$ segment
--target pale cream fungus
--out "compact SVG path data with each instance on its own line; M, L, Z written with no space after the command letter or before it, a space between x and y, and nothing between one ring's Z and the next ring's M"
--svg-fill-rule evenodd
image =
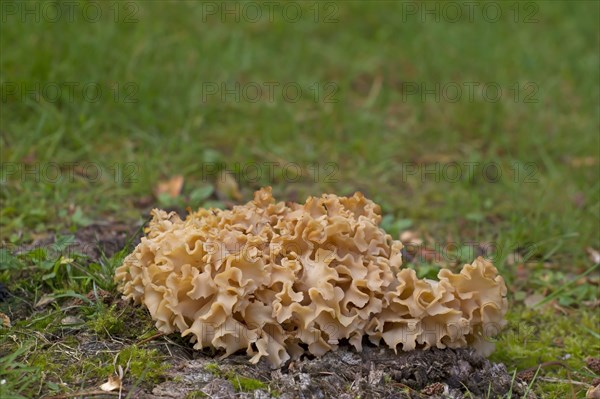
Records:
M328 194L319 198L311 197L303 204L275 202L269 187L256 192L253 201L229 210L201 209L182 220L175 214L155 209L145 237L117 270L115 277L125 297L147 307L159 331L166 333L178 331L191 338L198 350L207 347L223 349L225 357L244 348L254 364L263 356L274 368L307 352L319 356L336 348L343 338L360 351L364 335L374 344L384 343L391 348L407 351L417 349L473 346L486 355L494 348L489 339L505 325L504 316L507 310L506 285L491 262L479 257L471 264L466 264L458 275L444 268L438 273L438 281L417 278L414 270L402 267L401 244L380 228L380 207L359 193L347 198Z

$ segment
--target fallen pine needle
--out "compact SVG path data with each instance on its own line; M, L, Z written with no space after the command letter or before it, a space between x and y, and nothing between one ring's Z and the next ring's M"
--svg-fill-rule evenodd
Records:
M165 333L161 332L158 333L152 336L142 340L136 343L136 345L141 345L163 336L166 335Z
M588 383L578 381L548 377L538 377L538 380L551 383L559 383L575 385L587 387L588 387L592 386Z
M52 396L47 396L43 399L64 399L76 397L81 396L85 397L90 396L98 396L103 395L116 396L120 396L120 392L108 392L100 390L96 390L92 391L83 391Z
M540 364L534 367L522 370L517 373L517 375L523 375L529 372L534 372L538 369L554 366L560 366L569 369L569 368L565 363L558 361L549 361Z

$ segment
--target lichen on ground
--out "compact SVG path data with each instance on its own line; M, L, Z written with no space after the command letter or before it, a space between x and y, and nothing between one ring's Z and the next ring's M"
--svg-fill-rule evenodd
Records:
M509 373L504 365L490 362L470 349L452 349L408 352L397 355L392 350L367 346L361 354L342 346L338 351L329 353L320 358L300 360L283 369L272 371L262 362L255 366L248 365L242 355L235 355L216 363L210 358L201 357L184 362L167 373L167 381L155 387L150 391L139 392L138 395L154 399L192 395L201 392L214 398L226 398L232 396L243 398L278 398L283 399L306 398L453 398L457 399L478 398L536 398L524 383ZM180 383L173 383L176 378Z

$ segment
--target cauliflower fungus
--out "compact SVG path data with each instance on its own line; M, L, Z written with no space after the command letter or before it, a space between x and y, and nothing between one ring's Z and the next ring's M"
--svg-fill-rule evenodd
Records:
M324 195L320 198L309 197L304 204L275 202L268 187L255 193L254 200L231 210L201 209L182 220L177 214L155 209L145 237L117 270L115 277L125 297L147 307L159 331L166 333L178 332L190 337L196 349L210 347L225 350L224 357L244 348L254 363L264 356L273 367L278 367L291 358L297 358L305 352L318 356L336 348L343 338L360 352L365 335L374 345L383 342L395 351L399 347L403 350L472 346L487 354L493 346L485 339L496 334L505 323L503 318L507 308L505 282L490 262L480 257L465 266L458 275L444 268L438 274L439 281L417 278L414 270L402 267L401 244L379 227L381 219L379 206L358 192L351 197Z

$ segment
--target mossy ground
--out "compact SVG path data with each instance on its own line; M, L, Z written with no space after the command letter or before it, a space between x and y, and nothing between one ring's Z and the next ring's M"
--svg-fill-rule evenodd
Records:
M421 2L373 2L298 3L304 16L293 22L280 13L254 22L188 3L152 2L99 3L103 15L93 22L81 12L88 3L76 2L74 20L47 18L53 7L71 6L50 1L4 2L2 7L0 141L0 281L12 294L0 304L0 311L10 317L13 326L0 331L0 395L33 397L95 389L113 373L115 357L120 366L133 354L125 383L147 388L161 380L177 356L191 356L188 343L174 336L151 338L157 333L146 312L121 302L111 276L129 249L116 253L144 222L151 207L228 206L240 200L217 180L217 171L228 170L238 179L241 200L249 200L254 189L271 184L278 199L298 201L327 191L345 195L359 190L382 205L384 228L397 238L408 231L424 243L407 254L407 266L416 268L420 276L434 276L440 267L456 268L481 253L491 256L509 285L510 325L500 337L492 359L504 362L511 372L534 369L533 391L545 398L584 397L587 387L598 375L586 366L585 358L599 357L598 270L593 251L600 249L600 216L598 110L599 87L598 26L600 4L580 1L488 2L503 9L497 22L478 12L468 21L466 7L460 20L450 21L441 2L426 2L439 16L424 13ZM219 85L265 86L266 81L300 86L304 95L295 102L276 90L274 100L249 101L253 93L225 94ZM158 184L181 174L185 183L175 199L157 192ZM495 85L505 93L495 102L480 93ZM95 83L104 94L93 101L83 88ZM474 99L467 95L468 82L478 85ZM39 18L23 15L24 10L38 10ZM464 90L456 101L451 99L457 86ZM237 374L269 384L268 378ZM213 96L205 92L215 84L220 91ZM53 89L63 88L58 100ZM547 303L533 306L544 297Z
M227 380L233 384L235 390L239 392L250 392L254 391L258 389L264 389L269 386L264 382L254 378L250 378L237 374L234 370L225 371L221 370L221 369L217 363L210 363L205 366L205 370L217 376L226 378Z
M170 365L165 360L168 356L168 352L136 345L142 340L155 334L154 326L145 310L133 307L120 300L114 293L91 291L86 295L78 294L65 287L43 295L55 294L56 299L44 303L39 300L41 292L28 296L12 296L5 302L0 304L0 311L11 317L12 327L3 329L0 341L1 367L0 376L6 383L0 387L3 397L21 396L26 397L50 396L99 386L118 371L119 365L126 371L124 377L135 384L154 384L160 381L164 372ZM24 283L16 282L8 288L15 293L28 293L18 287ZM23 383L31 380L35 382L28 385ZM19 355L13 358L14 352Z
M84 391L90 387L97 387L118 371L118 365L126 371L125 380L129 385L148 389L164 380L169 369L175 367L180 356L174 356L174 351L182 351L184 357L194 357L189 344L175 335L167 338L158 336L146 310L120 300L111 281L102 287L92 284L93 289L86 293L82 288L86 286L86 268L72 267L69 272L57 270L60 281L54 276L46 279L36 292L28 291L31 281L23 276L47 273L45 269L39 271L32 265L50 262L39 253L34 263L29 252L16 256L4 253L5 264L11 264L14 271L9 289L15 294L0 304L0 312L8 314L12 321L12 328L4 328L0 346L3 368L0 377L8 382L2 386L3 393L26 397ZM562 307L557 300L538 306L520 304L513 296L508 317L508 325L495 344L497 348L491 359L505 364L531 385L531 390L552 397L582 397L587 387L598 375L586 366L586 359L597 354L600 348L597 326L599 317L593 309ZM204 365L204 370L214 376L229 381L236 392L251 392L258 389L269 391L272 396L277 396L278 387L271 384L268 374L253 376L214 360ZM109 270L121 262L123 253L117 253L109 259L100 260L99 268ZM89 263L89 259L75 256L71 266ZM388 374L381 380L385 383L394 383ZM59 262L60 267L67 267L67 263ZM64 255L54 254L58 261ZM201 355L213 357L213 352Z

